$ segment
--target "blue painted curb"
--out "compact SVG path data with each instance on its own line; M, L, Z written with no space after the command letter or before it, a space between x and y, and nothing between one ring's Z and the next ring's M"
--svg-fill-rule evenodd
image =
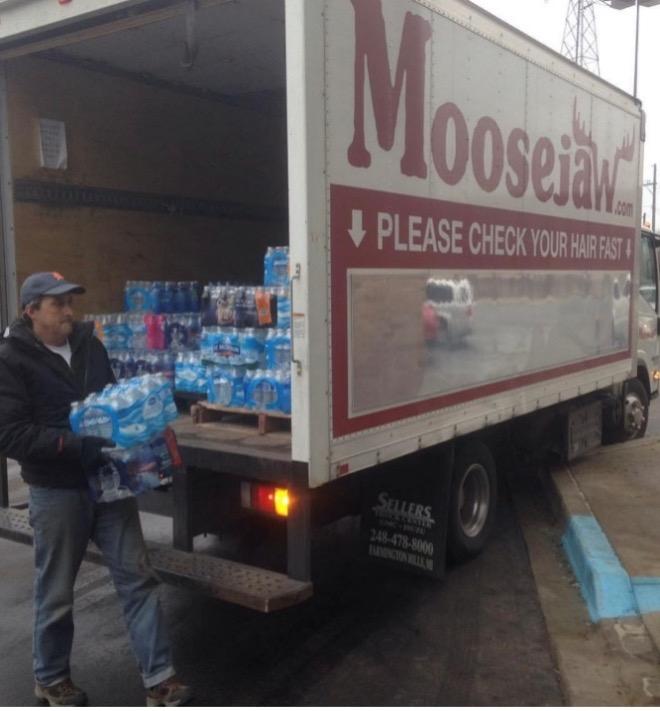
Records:
M635 616L639 614L637 599L630 577L622 566L617 556L600 526L594 517L581 515L571 517L562 540L563 545L587 605L591 619L595 622L606 619ZM653 590L657 586L639 582L639 595L650 605L655 604L656 598L660 608L660 586Z
M646 614L656 612L660 612L660 578L654 577L632 577L631 579L638 609L641 614Z

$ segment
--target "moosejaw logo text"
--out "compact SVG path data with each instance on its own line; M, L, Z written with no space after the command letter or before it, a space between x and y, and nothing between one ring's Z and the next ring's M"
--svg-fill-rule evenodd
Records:
M581 120L575 99L570 134L562 134L558 145L551 137L541 136L534 142L523 128L514 128L505 136L497 121L489 116L482 116L472 128L460 108L453 102L442 103L431 118L430 152L435 172L444 183L454 186L461 182L470 168L477 184L485 192L494 192L504 182L507 191L513 198L522 198L530 189L542 204L551 200L560 207L570 202L578 209L612 212L620 161L631 162L635 154L635 131L623 139L612 160L599 158L599 147ZM368 73L378 145L387 152L393 148L401 96L405 86L405 149L399 166L403 175L425 179L428 173L425 151L424 129L427 106L425 81L427 56L426 47L432 36L432 24L421 16L408 12L405 17L393 85L387 48L386 27L381 0L351 0L355 12L354 135L348 151L348 162L355 167L365 168L371 165L371 155L365 143L365 80ZM617 213L632 217L632 205L625 203L624 208L617 204Z
M372 510L377 516L411 522L418 525L429 526L435 524L432 514L431 506L418 503L405 501L395 498L391 498L387 492L380 492L378 495L378 505L372 507Z

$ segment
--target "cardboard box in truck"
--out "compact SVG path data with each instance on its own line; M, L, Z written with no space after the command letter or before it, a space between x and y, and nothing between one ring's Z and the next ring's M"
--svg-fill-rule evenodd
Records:
M292 434L238 435L221 423L194 425L184 414L176 428L188 470L164 496L173 519L175 552L159 554L171 578L198 580L194 537L275 501L286 502L287 568L281 575L250 568L255 581L269 580L268 594L240 586L238 564L207 560L211 593L262 609L291 604L311 594L311 524L358 512L363 520L363 551L375 560L441 577L447 552L456 560L475 555L485 546L494 522L499 452L558 453L570 459L608 439L642 436L651 397L657 393L657 267L655 237L640 234L643 113L636 100L464 0L244 0L233 3L74 2L56 7L40 0L0 8L0 58L3 62L2 109L11 131L2 142L5 263L4 319L11 317L18 278L57 258L67 261L67 278L84 281L96 273L87 311L111 310L124 279L256 279L267 244L289 243L292 305ZM41 119L55 119L66 125L67 163L64 169L44 168L35 152ZM184 39L181 55L167 39L178 31ZM46 247L55 233L58 250Z

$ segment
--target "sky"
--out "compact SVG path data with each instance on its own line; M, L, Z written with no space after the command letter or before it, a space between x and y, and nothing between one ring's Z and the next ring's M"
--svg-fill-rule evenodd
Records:
M660 83L657 78L660 65L660 4L656 7L640 8L640 27L637 95L641 100L647 116L646 142L644 148L644 183L653 183L653 164L658 163L658 176L656 222L656 230L660 232ZM597 1L595 9L601 77L632 95L634 86L635 35L636 12L634 7L624 10L615 10ZM564 29L569 0L471 0L477 5L555 50L561 50ZM643 189L643 213L650 224L652 208L652 190L650 185Z

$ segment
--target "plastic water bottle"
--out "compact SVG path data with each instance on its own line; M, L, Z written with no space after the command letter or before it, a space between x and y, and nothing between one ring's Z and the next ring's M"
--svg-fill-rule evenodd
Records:
M291 342L290 337L284 336L275 344L275 366L279 369L283 370L289 368L290 370L291 358Z
M165 317L161 314L149 314L145 316L147 347L150 350L163 350L165 347Z
M160 305L159 313L164 314L174 313L174 283L170 281L162 283L159 292Z
M227 370L214 368L209 374L207 398L211 403L229 407L232 400L233 390L233 386L231 378Z
M124 289L125 301L125 310L129 312L138 312L148 310L150 297L149 290L149 283L142 281L127 281Z
M195 313L199 313L201 309L200 299L199 292L199 285L197 281L192 281L188 283L188 296L189 310Z
M175 365L175 388L177 391L190 392L196 392L198 377L199 377L198 364L199 356L194 353L188 353L182 352L177 354Z
M115 379L118 380L125 377L124 372L123 364L120 356L120 352L116 351L108 351L108 355L111 368L113 372Z
M281 329L287 329L291 327L291 304L289 290L283 287L277 290L277 326Z
M202 326L211 326L217 324L217 313L216 308L211 298L211 292L212 288L210 284L204 286L201 298L201 322Z
M150 283L148 304L149 306L148 310L155 314L161 314L161 291L163 287L162 282L155 281Z
M288 286L289 282L289 252L288 247L281 246L275 248L273 252L272 263L272 285L281 286Z
M273 275L273 258L274 250L272 247L268 247L265 254L264 259L264 286L271 286L275 285Z
M175 352L188 349L189 345L189 321L184 314L177 314L168 318L165 333L165 347Z
M256 296L256 289L253 287L247 287L245 290L245 302L246 306L245 317L245 328L254 328L258 327L259 323Z
M276 372L277 394L277 409L286 414L291 414L291 378L290 371L286 370L281 370Z
M236 290L234 287L224 286L216 288L213 293L216 299L217 317L217 324L222 327L232 326L235 325L235 312Z
M235 293L234 306L234 314L233 323L238 328L244 328L248 325L247 318L248 311L247 292L245 288L238 288Z
M144 319L144 315L135 313L128 316L127 321L128 330L127 347L136 350L141 350L146 348L147 338L147 330Z
M189 317L190 318L189 337L189 345L192 350L199 350L200 346L201 318L199 313L191 313Z
M190 294L189 283L185 282L177 282L175 289L175 295L174 299L175 307L175 312L180 313L185 313L190 311Z
M228 407L234 407L239 408L245 406L244 376L243 371L238 368L211 368L208 373L207 382L207 398L210 402Z
M273 371L269 370L258 370L253 374L246 392L246 402L248 406L258 411L270 411L277 408L277 400L278 396L277 387L277 380Z
M243 365L255 367L262 362L265 349L265 333L254 328L248 328L241 332L239 336L240 360Z

